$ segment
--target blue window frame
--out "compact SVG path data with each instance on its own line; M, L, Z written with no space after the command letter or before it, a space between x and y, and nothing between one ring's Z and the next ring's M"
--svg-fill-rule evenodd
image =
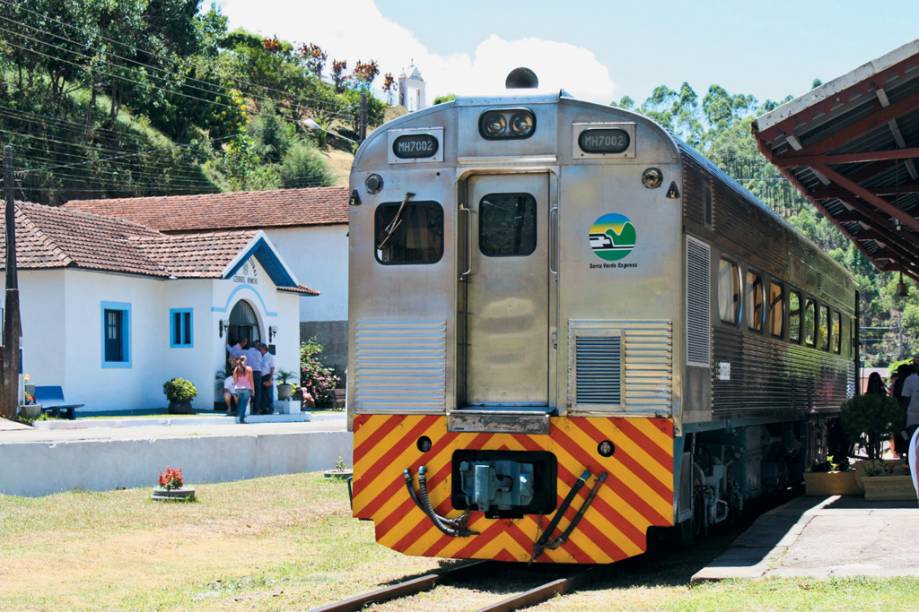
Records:
M102 368L131 368L131 307L130 303L114 302L101 302L101 320Z
M194 344L193 341L193 309L181 308L179 309L170 309L169 313L170 327L170 348L192 348Z

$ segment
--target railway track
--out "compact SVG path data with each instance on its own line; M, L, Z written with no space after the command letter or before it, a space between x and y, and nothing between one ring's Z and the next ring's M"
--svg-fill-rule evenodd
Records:
M313 612L347 612L360 610L367 606L378 604L412 596L440 585L448 585L480 574L484 577L492 566L508 567L506 565L488 561L474 561L406 580L334 603L314 609ZM557 571L553 578L535 586L506 597L494 603L479 608L479 612L506 612L532 606L558 595L569 593L583 584L586 578L596 571L596 567Z

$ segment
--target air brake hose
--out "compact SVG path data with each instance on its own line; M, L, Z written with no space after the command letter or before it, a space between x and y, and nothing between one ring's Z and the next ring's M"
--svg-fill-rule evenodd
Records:
M464 537L474 534L465 527L469 515L467 511L455 519L449 519L438 515L431 505L428 493L426 479L426 474L427 470L425 466L420 466L418 474L420 499L423 505L423 509L441 530L449 535Z
M452 537L465 537L476 533L466 529L466 522L468 518L468 512L454 519L440 516L431 506L427 490L426 477L426 469L423 465L419 470L419 483L420 495L414 490L411 473L407 468L403 470L403 476L411 499L430 519L439 530Z
M414 489L412 481L412 477L409 469L404 469L403 474L410 497L416 505L430 517L431 513L436 514L431 507L432 512L428 512L423 503ZM464 526L466 516L461 516L453 519L437 515L440 521L449 527L458 529Z
M589 508L597 494L600 487L606 479L608 474L605 472L599 474L585 501L565 530L559 537L546 544L546 548L555 549L559 547L566 542L583 517L587 509Z

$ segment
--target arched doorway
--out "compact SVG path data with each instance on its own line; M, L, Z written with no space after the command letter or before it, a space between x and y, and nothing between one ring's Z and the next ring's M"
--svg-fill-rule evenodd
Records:
M231 344L235 344L242 339L248 339L250 346L255 342L261 341L260 329L257 314L250 304L244 300L240 300L232 309L229 318L228 338Z

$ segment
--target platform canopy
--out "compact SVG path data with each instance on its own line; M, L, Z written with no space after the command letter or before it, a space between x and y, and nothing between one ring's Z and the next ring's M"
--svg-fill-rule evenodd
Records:
M919 43L919 38L824 84L760 117L753 122L752 129L761 151L806 198L882 271L899 271L919 281Z

